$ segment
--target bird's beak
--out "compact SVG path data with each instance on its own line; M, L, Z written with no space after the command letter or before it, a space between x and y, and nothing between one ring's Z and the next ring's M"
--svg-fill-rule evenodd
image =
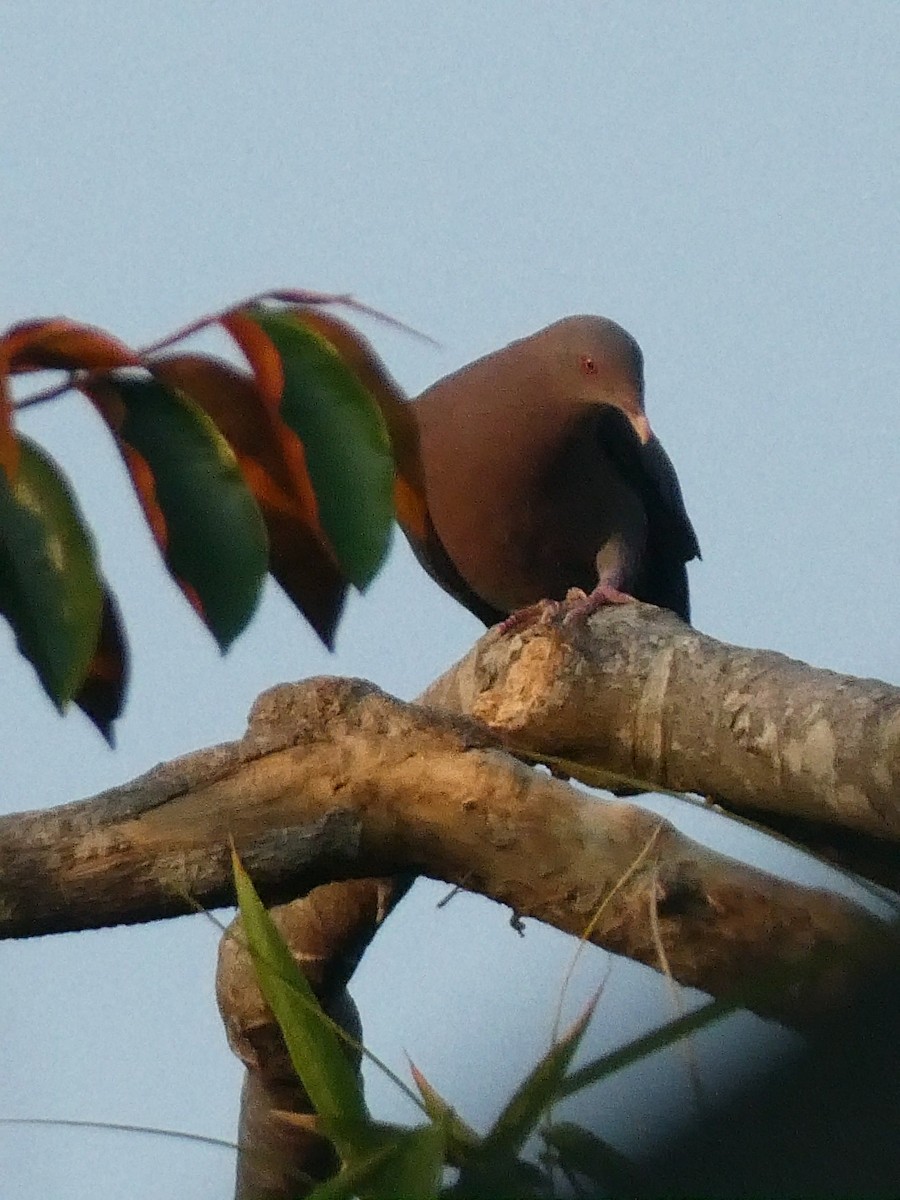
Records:
M644 414L640 414L629 417L633 427L643 445L646 445L654 436L647 418Z

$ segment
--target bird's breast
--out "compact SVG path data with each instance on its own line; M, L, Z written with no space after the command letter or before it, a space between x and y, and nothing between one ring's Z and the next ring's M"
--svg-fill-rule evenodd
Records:
M646 534L646 517L639 497L622 478L614 465L580 425L580 413L574 412L572 420L562 427L557 417L551 437L535 422L496 419L487 434L482 423L455 422L439 447L430 444L425 421L422 445L428 503L435 529L457 570L476 594L497 610L508 613L546 598L562 599L571 586L590 590L598 582L597 562L605 547L613 548L626 570L639 562Z

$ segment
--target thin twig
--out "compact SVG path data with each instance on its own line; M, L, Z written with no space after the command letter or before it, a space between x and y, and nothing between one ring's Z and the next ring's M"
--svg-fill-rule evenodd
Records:
M198 318L180 327L173 332L136 350L137 358L146 359L203 331L234 312L259 306L270 300L289 305L314 306L341 305L363 315L368 316L438 348L441 344L426 334L392 316L356 299L350 294L332 294L294 289L271 289L251 296L237 303ZM18 411L58 398L90 379L109 373L109 368L99 368L94 370L69 372L65 380L15 402L13 407Z

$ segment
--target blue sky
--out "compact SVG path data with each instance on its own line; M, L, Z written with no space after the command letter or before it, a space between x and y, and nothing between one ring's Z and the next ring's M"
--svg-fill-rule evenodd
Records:
M705 556L692 570L694 622L709 634L900 683L897 623L900 436L900 135L900 7L890 2L828 3L449 3L152 3L32 1L0 15L0 322L59 312L97 323L138 344L259 288L284 285L351 292L438 338L440 351L384 328L367 329L395 376L413 393L454 367L569 312L599 312L623 323L644 347L650 418L676 464ZM255 623L224 660L160 571L102 426L72 398L23 422L62 461L75 481L133 635L134 681L114 754L78 715L58 719L0 629L1 810L41 807L90 794L182 752L239 735L254 695L275 682L323 673L362 676L408 698L468 649L481 626L432 585L399 543L384 576L351 607L331 658L273 587ZM240 1073L226 1050L211 996L216 933L202 917L137 929L75 935L0 947L0 1113L132 1122L233 1137ZM547 1036L571 944L532 925L520 941L499 909L464 897L438 912L425 886L387 928L357 980L367 1039L402 1071L405 1049L466 1112L484 1118ZM228 1156L173 1142L105 1134L0 1129L4 1196L223 1196L231 1176ZM683 1060L645 1067L617 1090L606 1128L625 1146L689 1093ZM614 964L597 1020L595 1047L616 1042L673 1009L665 984L641 968ZM776 869L791 869L783 852L704 826L703 834ZM588 954L573 995L585 995L608 971L604 955ZM745 1021L727 1053L763 1046L756 1022ZM372 1101L395 1113L387 1088L373 1082ZM493 1092L479 1085L487 1062Z

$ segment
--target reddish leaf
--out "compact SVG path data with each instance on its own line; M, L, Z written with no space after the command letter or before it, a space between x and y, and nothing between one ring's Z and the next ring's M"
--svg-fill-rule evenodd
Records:
M253 319L242 311L233 311L221 318L221 324L230 333L245 356L253 372L259 393L274 413L278 412L284 387L284 372L281 358L269 338Z
M23 322L9 328L0 340L0 358L8 362L12 374L45 369L78 370L99 370L138 365L140 360L137 354L105 331L61 317Z
M10 484L14 484L19 467L20 457L20 446L13 424L13 411L4 361L0 357L0 468L5 472Z
M165 557L168 543L168 535L166 521L158 501L155 482L152 470L142 455L120 436L128 411L113 380L97 378L82 385L81 389L95 405L111 430L130 476L137 497L154 540ZM202 608L195 593L188 599L202 618Z
M364 590L380 567L387 552L394 523L393 488L395 469L390 435L380 407L332 344L315 330L295 321L290 312L257 308L244 313L263 330L280 357L285 383L279 406L279 417L302 439L310 476L320 508L320 520L343 572L354 585Z
M346 583L319 524L317 505L307 471L303 448L297 436L277 417L277 410L264 401L252 378L227 363L198 355L186 355L157 360L150 367L156 377L188 394L214 421L235 452L245 478L262 511L270 539L270 572L330 648L346 592Z
M398 520L417 540L422 541L428 536L429 523L417 427L403 392L391 377L366 339L347 323L321 309L318 305L331 300L347 303L347 298L311 295L308 305L301 302L302 294L286 292L270 294L291 304L282 312L326 339L378 404L389 430L396 467L394 502ZM279 356L248 310L234 310L222 319L222 324L231 334L247 358L263 395L274 405L279 404L284 386L283 367Z
M310 527L320 532L317 503L307 471L303 447L296 435L279 420L277 412L264 401L251 377L224 361L200 354L185 354L157 359L148 365L151 373L169 386L185 391L211 417L237 454L246 473L256 478L261 490L256 497L279 507L291 508Z
M109 743L113 744L113 722L121 714L128 677L128 653L118 605L109 588L105 587L98 645L84 682L74 698L75 702L96 726Z

